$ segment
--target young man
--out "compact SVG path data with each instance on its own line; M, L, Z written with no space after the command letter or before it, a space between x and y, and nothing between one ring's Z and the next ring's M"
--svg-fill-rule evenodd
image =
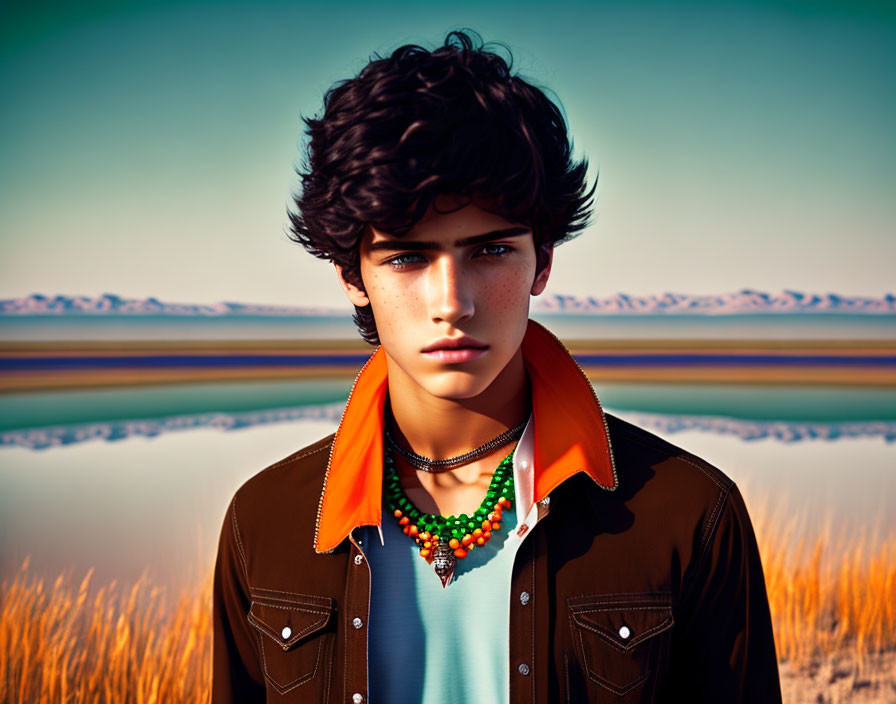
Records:
M585 192L586 162L572 163L564 119L550 100L463 33L452 33L436 52L405 45L329 91L322 118L309 120L310 160L292 221L295 238L315 255L333 261L365 340L380 344L357 376L337 432L271 465L240 486L225 514L215 572L213 702L654 702L780 702L776 656L760 559L746 508L736 486L717 467L603 411L588 379L558 339L528 318L530 296L541 293L550 275L553 247L584 228L593 191Z

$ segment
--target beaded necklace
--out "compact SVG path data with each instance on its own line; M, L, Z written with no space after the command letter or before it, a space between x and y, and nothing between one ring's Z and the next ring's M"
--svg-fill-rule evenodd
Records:
M413 504L403 490L391 451L384 453L385 466L384 488L388 506L404 533L413 539L420 547L420 556L433 566L444 587L452 580L456 559L463 559L477 546L484 546L491 537L492 531L500 529L503 509L513 506L510 497L514 495L513 470L513 450L504 458L494 472L484 500L476 511L470 516L466 514L444 516L420 512Z
M495 450L506 445L510 442L519 438L523 434L528 418L517 426L506 431L482 445L464 454L451 458L434 460L405 449L400 446L386 429L385 436L392 449L400 454L413 466L417 469L432 473L439 473L451 470L489 454Z

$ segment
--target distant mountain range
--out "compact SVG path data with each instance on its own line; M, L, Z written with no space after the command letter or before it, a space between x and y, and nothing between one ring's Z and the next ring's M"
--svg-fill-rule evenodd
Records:
M701 295L666 293L661 295L633 296L622 293L603 298L556 295L542 298L536 310L547 312L596 315L682 315L727 315L746 314L817 313L896 314L896 296L890 292L879 298L837 295L833 293L819 294L805 293L786 289L778 293L769 293L748 288L733 293L713 295Z
M732 293L715 295L699 295L668 293L659 295L637 296L619 293L604 298L551 295L536 299L533 312L551 314L596 315L699 315L784 314L792 313L886 315L896 314L896 295L888 293L879 298L844 296L832 293L810 294L789 290L771 293L748 289ZM0 300L0 316L45 315L175 316L294 317L326 316L349 317L351 312L343 308L299 307L222 302L209 304L175 303L161 301L156 298L131 299L108 293L97 297L34 294L20 298Z
M314 316L351 316L350 312L345 309L270 305L223 302L204 304L164 302L152 297L143 299L127 298L107 293L97 297L57 295L53 297L35 294L20 298L0 300L0 315L100 315L149 316L249 316L302 317Z

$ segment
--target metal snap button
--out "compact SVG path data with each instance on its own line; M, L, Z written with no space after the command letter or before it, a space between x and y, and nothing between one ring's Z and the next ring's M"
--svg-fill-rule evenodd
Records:
M621 638L626 639L632 634L630 630L627 626L623 626L619 629L618 633Z
M528 592L524 591L520 594L520 600L522 604L523 605L527 605L530 599L530 596Z
M363 695L359 693L354 693L352 696L352 700L353 704L362 704L362 703L364 699Z
M359 629L363 626L363 622L361 618L357 617L355 617L352 622L352 624L355 629Z
M281 634L282 638L284 639L288 639L292 633L291 628L287 626L282 629Z
M529 674L530 670L529 666L525 663L523 663L519 665L519 672L524 676Z

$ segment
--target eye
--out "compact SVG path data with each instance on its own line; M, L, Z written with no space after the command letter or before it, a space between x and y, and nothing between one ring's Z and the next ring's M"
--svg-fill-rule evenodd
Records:
M513 247L505 244L493 243L484 244L479 251L486 256L493 257L499 257L514 252Z
M388 259L384 263L395 269L402 269L413 264L418 263L425 260L423 256L417 253L407 252Z

